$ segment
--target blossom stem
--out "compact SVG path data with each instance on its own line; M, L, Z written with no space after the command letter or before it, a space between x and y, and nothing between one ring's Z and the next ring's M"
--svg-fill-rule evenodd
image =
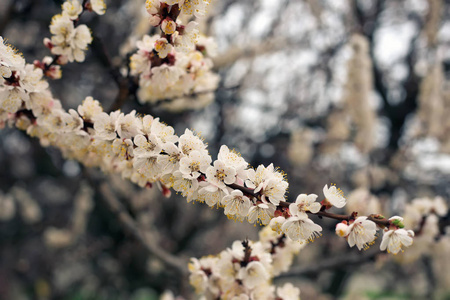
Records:
M349 215L343 215L331 213L323 210L318 211L320 212L314 213L308 211L307 213L321 217L324 217L341 221L349 221L354 219L358 214L355 212ZM378 225L383 228L390 226L390 221L378 214L372 214L368 216L368 220L372 221ZM233 183L228 185L227 186L233 189L239 190L248 195L252 196L256 198L261 194L259 193L255 193L253 189ZM284 208L288 208L291 203L286 201L281 201L277 207Z
M242 261L241 262L241 266L245 266L250 262L251 252L252 254L252 249L249 244L249 242L248 240L244 240L242 243L242 244L244 248L244 257Z
M251 195L249 196L256 197L256 199L259 195L259 193L255 193L253 189L239 185L235 183L231 184L228 184L227 186L233 189L239 190L246 194Z

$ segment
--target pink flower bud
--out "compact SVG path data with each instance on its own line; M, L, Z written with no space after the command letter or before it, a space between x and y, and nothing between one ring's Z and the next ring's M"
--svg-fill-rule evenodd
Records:
M346 237L349 233L350 230L348 225L346 224L341 222L336 225L336 234L341 237Z

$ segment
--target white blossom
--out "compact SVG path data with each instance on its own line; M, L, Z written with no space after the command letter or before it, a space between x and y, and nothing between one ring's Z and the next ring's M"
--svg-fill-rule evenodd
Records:
M106 4L104 0L89 0L93 11L99 15L103 15L105 13L106 9Z
M412 245L413 241L414 233L412 230L398 229L394 230L392 229L385 232L379 249L383 251L387 249L388 253L396 254L401 251L403 246L408 247Z
M195 179L199 177L201 173L205 173L207 169L210 165L212 160L206 151L192 150L188 156L181 158L180 163L180 167L179 169L185 178L191 179Z
M209 57L214 57L217 55L218 49L217 43L215 42L214 38L210 37L207 37L203 35L200 35L197 44L199 46L204 47L204 51L201 52L206 52L206 55Z
M161 21L161 17L159 13L160 11L161 0L146 0L145 6L147 11L151 16L150 20L149 20L151 25L153 26L157 26L159 25Z
M53 35L51 39L52 46L51 50L53 54L60 55L67 57L68 61L73 62L75 59L78 63L84 61L85 57L84 51L87 50L87 45L92 42L92 37L88 27L85 25L80 25L75 28L73 22L68 15L64 14L56 15L52 18L52 22L50 26L50 31Z
M211 71L213 66L212 60L204 56L201 52L196 50L195 43L198 33L196 22L191 22L187 26L177 25L169 17L162 21L162 29L168 33L173 31L175 27L180 29L167 37L156 35L151 37L146 35L142 40L137 42L138 51L130 57L130 65L131 74L139 76L138 100L142 103L150 102L154 103L163 100L172 100L161 103L160 107L173 111L202 108L212 102L214 96L212 92L218 87L219 77ZM161 14L159 9L153 12L160 20ZM147 5L153 6L148 0Z
M0 90L0 109L7 112L12 113L14 113L18 111L22 105L22 101L21 96L18 90L16 89L7 89L3 90Z
M283 233L282 232L282 227L286 220L286 218L282 216L277 216L279 217L272 218L270 221L268 226L275 232L276 232L279 234Z
M247 171L247 178L245 181L246 186L255 190L255 192L259 192L263 187L264 186L264 182L270 179L275 176L275 171L272 163L267 168L262 165L259 165L256 170L252 169L252 168Z
M271 204L259 204L251 207L248 214L247 218L250 223L254 223L256 222L262 225L266 225L269 224L275 210L275 207Z
M154 156L139 156L134 158L133 162L133 166L136 170L139 173L154 181L158 176L160 172L160 169L158 164L157 163L157 158Z
M206 173L206 177L207 181L213 184L222 189L225 189L226 185L229 185L235 182L236 178L236 171L235 169L224 164L223 162L216 160L213 165L207 168Z
M207 288L208 286L208 278L204 271L203 272L202 267L198 259L194 258L191 258L191 260L188 266L191 273L189 277L189 281L191 285L195 288L197 294L203 293Z
M3 37L0 36L0 74L3 78L7 78L11 77L13 71L22 69L25 64L25 61L19 53L12 47L4 42Z
M125 160L129 160L133 157L134 151L133 146L133 142L129 139L116 139L113 141L112 148L114 153L118 156L119 156Z
M176 66L170 66L166 64L163 64L163 65L151 68L152 76L152 84L153 84L158 87L159 91L165 91L174 83L172 82L177 82L180 77L183 73L183 70L179 68Z
M261 284L269 279L270 275L264 267L261 262L257 261L252 261L244 268L240 269L240 270L238 274L238 278L243 282L244 286L248 287L249 288L253 288L260 284Z
M287 283L282 286L284 287L278 287L277 290L277 294L280 299L285 300L299 300L300 298L300 289L297 288L292 285L292 283Z
M135 155L138 157L151 157L156 156L161 153L162 147L160 140L155 136L157 135L152 134L148 136L148 139L144 136L141 134L139 134L134 137L133 141L134 143L137 147L134 151Z
M41 69L37 68L30 64L25 65L15 65L17 69L13 71L9 81L11 83L5 83L2 90L0 88L0 109L14 114L24 103L27 108L31 108L30 97L31 94L40 92L44 90L48 87L48 83L42 80L43 73Z
M116 131L119 136L119 137L127 139L131 138L138 134L142 134L142 123L139 118L136 117L136 112L134 109L133 111L126 115L122 113L118 116L116 123Z
M151 66L151 53L154 49L155 43L161 37L158 35L152 36L144 35L142 40L135 42L138 49L138 52L134 54L130 57L130 67L132 75L137 75L142 73L147 76L150 72Z
M245 177L246 173L244 171L248 166L248 164L239 154L234 151L230 151L228 147L224 145L223 144L220 148L217 159L227 165L234 168L235 169L238 176Z
M78 106L77 110L80 115L81 116L86 120L92 121L94 118L96 116L102 112L103 112L103 110L99 102L99 101L93 99L93 97L89 96L83 100L82 104Z
M200 188L198 192L199 197L198 201L204 201L207 205L211 207L219 203L224 198L225 194L225 192L221 189L220 189L216 186L215 186L203 181L199 183Z
M173 187L174 190L181 193L183 197L186 197L187 202L191 202L192 200L196 200L199 184L197 179L188 179L183 177L181 172L176 170L173 174L174 178Z
M291 203L289 206L289 210L292 216L305 217L307 217L306 212L310 211L308 212L316 213L320 210L321 206L321 204L317 202L315 202L318 196L314 194L307 195L305 194L300 194L296 199L295 203Z
M281 179L277 178L273 178L264 183L264 187L263 188L260 192L262 195L262 200L265 201L270 201L273 205L278 206L280 202L284 200L284 198L286 191L288 187L288 183L285 181Z
M75 20L78 19L79 16L83 10L83 9L80 2L77 0L70 0L65 2L64 2L62 6L62 13L68 16L71 20Z
M185 52L185 53L189 51L194 49L199 37L198 23L194 21L191 21L186 25L181 34L177 31L172 35L172 39L175 45L175 47L178 51Z
M196 135L194 135L192 131L188 129L186 129L184 134L180 136L179 142L179 146L182 151L185 155L189 155L190 152L194 150L199 150L197 151L205 150L206 146L200 138Z
M359 250L363 249L367 249L370 244L375 240L376 236L376 224L372 221L368 220L365 216L355 218L354 222L349 225L349 233L347 237L348 242L350 247L356 245Z
M243 217L247 216L249 209L251 204L249 198L243 195L242 191L238 190L233 190L230 194L223 197L221 203L225 206L224 213L229 216Z
M178 141L178 136L175 135L173 127L172 127L160 122L158 117L151 122L151 124L150 131L145 131L147 134L152 133L150 134L154 134L164 143L174 143ZM143 123L145 128L145 122L146 118L144 117ZM206 147L202 148L205 149Z
M72 110L74 109L69 109L68 114L67 113L63 114L62 119L63 123L64 121L64 126L63 130L64 132L73 133L81 135L87 135L87 133L86 132L81 130L83 128L83 124L84 124L83 120L77 112L78 111Z
M179 3L180 6L183 14L188 15L194 15L198 17L204 16L206 14L206 10L211 0L180 0Z
M325 185L323 189L323 192L326 199L334 206L338 208L341 208L345 206L346 202L346 200L341 189L336 188L333 184L329 189L327 185Z
M158 56L161 58L166 58L169 53L173 50L173 46L168 42L166 38L160 38L155 41L154 49L158 52Z
M168 142L168 143L163 143L162 148L165 153L165 155L159 155L157 158L157 162L160 167L162 175L163 174L169 174L174 170L178 169L180 160L183 156L183 155L180 149L173 143Z
M114 140L117 136L116 129L117 125L116 125L121 111L116 111L109 114L102 112L95 116L94 121L94 129L98 138L105 140Z
M302 217L290 217L285 222L282 227L282 231L291 239L295 241L299 240L308 241L312 241L318 236L320 236L320 232L322 231L322 227L314 223L311 219Z

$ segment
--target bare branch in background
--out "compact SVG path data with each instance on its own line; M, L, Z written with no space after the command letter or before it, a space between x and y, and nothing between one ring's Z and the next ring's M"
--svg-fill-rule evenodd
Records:
M163 263L184 275L188 274L187 266L187 262L188 261L172 255L157 245L157 239L153 233L145 232L139 228L135 221L127 212L123 206L113 193L110 186L106 183L102 183L100 186L100 190L105 202L116 216L121 225L139 241L146 250L150 253L162 261Z
M329 270L334 270L340 268L347 268L354 265L360 265L364 263L369 262L374 259L378 255L385 255L381 253L376 249L372 249L364 253L356 253L352 255L340 256L321 260L321 261L317 263L304 266L297 268L293 268L288 272L279 275L276 279L309 275L318 274L324 271Z

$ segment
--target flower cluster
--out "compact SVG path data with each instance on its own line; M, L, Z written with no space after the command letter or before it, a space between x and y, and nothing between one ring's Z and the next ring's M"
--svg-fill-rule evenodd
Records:
M340 208L347 203L342 191L333 185L328 188L328 184L324 186L323 191L325 198L321 203L315 202L318 196L314 194L307 195L305 194L300 194L294 203L289 204L289 206L278 210L276 214L277 216L270 221L270 225L274 231L285 233L291 240L312 241L317 237L321 235L322 227L314 223L308 216L308 214L315 214L320 211L324 211L334 206Z
M310 213L337 219L326 211L332 207L342 208L346 204L346 200L341 190L333 186L325 186L323 190L325 198L321 203L316 203L317 195L300 194L294 203L288 204L285 200L288 184L283 173L276 169L272 164L266 167L261 165L254 169L236 152L225 146L221 147L216 160L212 159L203 140L196 134L188 129L180 136L175 135L173 128L148 115L143 117L136 115L136 111L126 114L120 111L105 113L99 102L88 96L77 109L64 110L60 102L52 97L46 82L42 80L42 70L31 65L26 65L23 59L14 52L10 46L2 45L0 59L6 77L0 91L1 95L6 95L1 98L0 125L8 123L26 131L31 136L38 137L44 146L52 145L60 149L65 157L77 160L90 167L98 167L108 173L117 173L141 186L151 186L153 182L162 189L164 195L170 195L169 187L184 196L188 202L195 201L204 202L210 206L224 207L225 214L232 219L267 225L280 234L284 234L291 240L304 242L311 241L321 234L322 227L314 223L308 216ZM336 218L350 222L339 226L341 235L347 237L351 247L356 244L359 249L364 248L374 240L375 232L372 222L382 225L388 224L391 231L386 232L386 239L390 236L389 241L381 243L383 247L394 253L398 252L394 242L403 231L397 221L379 221L373 216L367 219L353 215ZM402 239L401 245L407 246L412 243Z
M87 50L87 45L92 42L92 36L89 28L85 25L75 25L86 7L100 15L104 14L106 6L103 0L91 1L87 2L83 8L82 4L77 0L68 0L62 4L62 13L54 16L50 26L50 31L52 34L51 40L47 39L44 41L47 47L51 49L52 54L57 55L59 64L63 64L75 61L80 62L84 61L85 57L84 51Z
M352 247L356 245L359 250L363 249L366 250L369 246L373 244L377 236L377 225L375 222L380 219L384 219L384 217L377 215L371 215L370 217L364 216L351 219L348 221L344 220L344 221L336 225L336 234L341 237L345 237L350 247ZM408 247L412 245L415 233L411 230L404 230L403 218L395 216L386 221L383 221L379 227L383 229L384 234L380 246L380 250L386 250L390 253L396 254L402 251L402 247Z
M50 27L50 31L53 35L50 43L46 42L51 48L52 53L60 56L60 63L62 64L68 61L72 63L75 59L78 63L84 61L85 55L84 51L87 50L87 45L92 42L92 37L88 27L85 25L74 26L74 23L69 15L63 10L63 13L53 17ZM79 3L78 2L74 0L74 3Z
M397 260L410 262L417 259L422 255L430 252L438 236L444 234L444 227L440 228L440 219L446 216L448 212L448 208L444 200L440 196L433 199L425 198L415 199L410 203L406 204L404 214L404 218L397 216L392 217L387 220L381 215L374 215L358 217L354 216L348 220L343 221L336 226L336 233L338 236L345 237L352 248L355 244L360 249L366 249L369 245L373 244L377 234L377 228L383 229L383 237L380 246L380 250L395 254L402 252L404 247L410 247L413 243L414 236L414 246L406 253L397 258ZM366 194L366 197L360 197L365 204L372 196L364 191L360 190L356 192ZM406 231L405 227L414 229ZM370 200L377 202L374 198Z
M167 24L176 20L176 18L180 13L184 15L189 16L195 15L197 17L201 17L205 15L207 8L211 1L212 0L146 0L146 8L151 17L150 21L153 26L157 26L163 23Z
M208 256L200 259L192 258L189 265L191 285L195 288L196 292L208 299L271 299L296 300L300 299L300 290L289 283L281 287L275 287L272 283L272 278L287 270L292 263L293 256L303 248L305 244L293 242L286 239L284 235L276 233L266 226L260 233L260 240L256 242L248 241L235 241L231 248L226 249L216 256Z
M146 5L147 10L151 16L150 21L152 25L160 27L162 35L144 36L142 40L137 42L138 51L130 57L130 66L131 74L139 77L139 83L138 98L141 103L149 102L154 103L161 100L170 99L175 99L176 103L172 104L164 104L165 108L173 110L196 108L200 105L205 106L213 100L213 92L217 87L219 79L217 75L211 72L212 62L210 58L216 54L216 46L213 40L200 35L197 22L192 21L184 26L178 18L179 14L196 15L203 15L209 1L171 1L147 0ZM199 97L188 97L193 94Z
M9 113L16 113L22 105L31 110L31 101L30 96L31 94L45 91L48 87L48 83L42 80L43 73L41 69L36 68L30 64L26 64L22 56L9 45L5 44L2 37L0 37L0 69L2 80L0 83L0 117L0 124L5 121Z
M85 61L85 52L88 46L93 40L90 29L85 25L77 25L80 17L85 10L93 11L99 15L104 15L106 8L105 0L89 0L82 3L78 0L67 0L62 5L62 12L53 17L50 26L50 31L53 37L44 39L44 45L49 48L54 56L53 58L48 56L44 57L41 61L37 60L34 62L34 66L41 69L46 77L57 79L61 78L61 71L60 66L74 61L81 62Z

